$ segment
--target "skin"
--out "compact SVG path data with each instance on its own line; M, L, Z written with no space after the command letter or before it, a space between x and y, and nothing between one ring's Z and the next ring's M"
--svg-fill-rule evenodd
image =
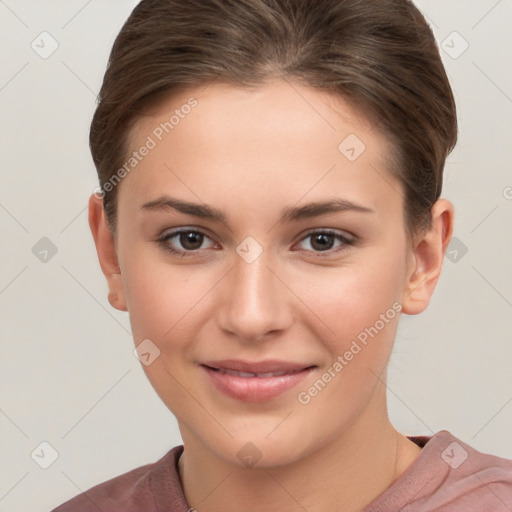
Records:
M405 314L418 314L427 307L441 272L444 254L453 230L453 205L442 198L432 207L432 228L410 240L407 235L401 186L385 167L391 150L386 137L345 102L323 91L275 80L256 88L246 89L218 83L181 92L137 122L130 138L133 149L140 147L155 128L192 96L199 104L119 184L117 229L114 237L108 229L100 197L90 197L89 219L101 266L109 286L109 300L116 309L128 311L136 345L148 338L161 350L160 357L144 369L155 390L177 419L185 448L178 465L187 502L201 512L327 510L359 511L378 497L413 463L422 450L391 426L386 407L386 369L398 326L398 313L307 405L298 402L297 393L308 390L350 347L352 341L398 302ZM282 360L317 366L295 389L267 402L249 403L220 394L197 363L217 359ZM369 212L347 210L282 224L278 222L282 209L335 198L346 200L373 210ZM141 206L164 196L211 206L225 211L226 220L220 223L167 209L146 209ZM192 257L175 256L156 240L183 226L203 232ZM337 147L350 134L356 134L367 148L354 162L349 161ZM307 232L331 229L357 242L350 247L329 236L327 252ZM250 264L238 255L237 246L250 235L264 251ZM262 456L254 467L246 467L237 455L247 442L256 446ZM191 248L176 236L166 243L182 253Z

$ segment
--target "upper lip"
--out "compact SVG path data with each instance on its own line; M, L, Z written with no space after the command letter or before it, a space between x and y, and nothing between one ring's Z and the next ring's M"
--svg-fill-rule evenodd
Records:
M303 370L311 367L314 365L274 360L268 360L257 362L251 362L240 360L220 360L216 361L205 361L201 365L216 369L225 369L250 373L258 373L281 372L281 371L292 372Z

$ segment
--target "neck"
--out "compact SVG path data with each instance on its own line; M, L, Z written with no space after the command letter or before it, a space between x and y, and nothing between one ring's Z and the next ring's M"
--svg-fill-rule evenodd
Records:
M396 431L389 421L384 400L377 400L386 394L384 388L380 397L376 396L361 416L332 442L310 455L285 466L266 468L245 468L231 464L215 456L201 443L182 432L185 450L179 461L180 478L188 504L199 512L227 512L243 510L248 512L264 510L268 512L306 510L310 512L319 512L327 510L361 511L387 489L410 465L421 452L420 448Z

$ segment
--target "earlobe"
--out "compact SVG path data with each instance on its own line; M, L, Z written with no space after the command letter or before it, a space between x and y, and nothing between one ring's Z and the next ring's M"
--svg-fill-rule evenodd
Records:
M412 264L408 272L406 285L402 302L402 312L411 315L420 313L425 310L429 303L441 273L445 253L452 236L453 228L454 209L452 203L444 199L439 199L432 208L431 215L431 227L415 241L411 260Z
M116 251L114 238L109 228L103 206L103 199L94 194L89 198L89 224L93 238L95 243L101 269L106 278L109 290L108 299L110 304L116 309L123 311L127 311L124 288Z

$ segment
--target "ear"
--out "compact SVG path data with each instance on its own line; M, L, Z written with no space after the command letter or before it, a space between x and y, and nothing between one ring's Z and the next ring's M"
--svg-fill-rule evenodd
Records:
M429 303L441 273L445 252L453 234L454 211L453 204L445 199L439 199L431 209L431 228L418 236L414 242L407 276L407 280L402 301L402 312L411 315L418 314L425 310Z
M109 290L108 300L113 307L122 311L127 311L125 296L121 273L117 257L114 237L108 225L103 205L103 199L94 193L89 200L89 224L95 243L101 269L106 278Z

